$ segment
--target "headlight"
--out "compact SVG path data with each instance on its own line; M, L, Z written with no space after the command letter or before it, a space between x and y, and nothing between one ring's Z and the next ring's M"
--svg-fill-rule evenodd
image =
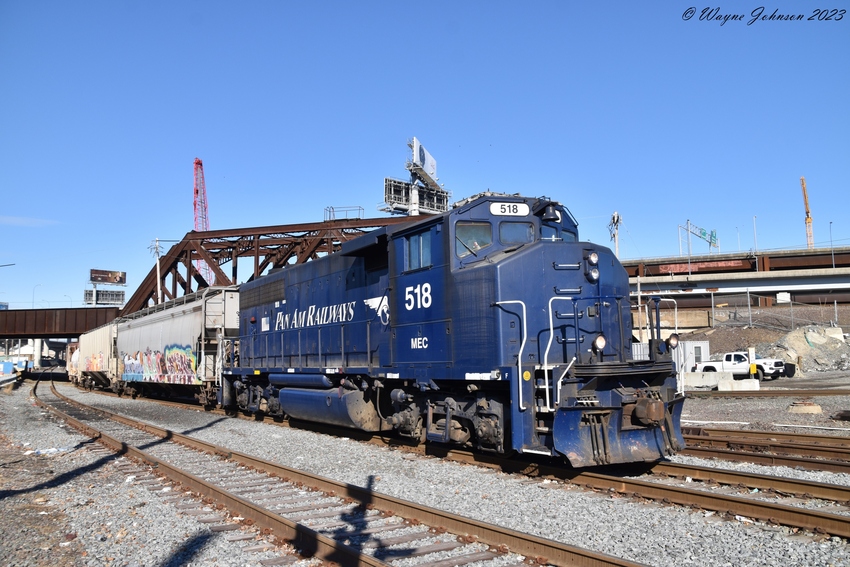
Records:
M593 251L592 251L587 254L586 259L590 265L594 265L593 266L597 265L599 260L599 256L597 252Z
M600 273L598 268L592 268L586 272L586 276L589 281L594 282L598 281Z
M666 340L667 344L670 349L675 349L678 345L679 339L678 335L674 333L674 334L669 335L671 336Z
M604 335L600 334L593 341L592 345L595 351L600 351L604 349L607 343L607 341Z

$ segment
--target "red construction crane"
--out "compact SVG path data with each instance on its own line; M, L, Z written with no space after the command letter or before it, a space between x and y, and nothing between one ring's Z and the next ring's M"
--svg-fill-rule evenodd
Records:
M205 185L202 160L199 158L195 158L194 163L194 230L204 232L209 231L208 205ZM196 262L196 268L206 281L210 285L214 284L212 271L203 260L198 259Z

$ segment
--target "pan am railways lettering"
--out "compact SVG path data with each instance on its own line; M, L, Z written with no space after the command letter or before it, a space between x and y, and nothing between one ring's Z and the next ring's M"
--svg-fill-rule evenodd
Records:
M352 321L354 317L356 301L321 307L312 305L302 311L297 309L292 313L277 312L275 324L275 331L294 329Z

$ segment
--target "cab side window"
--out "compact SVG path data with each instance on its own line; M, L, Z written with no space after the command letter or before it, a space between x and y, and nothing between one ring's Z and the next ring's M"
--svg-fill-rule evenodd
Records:
M486 222L473 222L459 221L455 227L455 235L456 253L459 258L464 258L472 254L477 256L479 250L486 248L492 244L492 229L490 223Z
M427 231L418 234L412 235L406 238L406 262L405 271L410 271L432 266L431 255L431 232Z

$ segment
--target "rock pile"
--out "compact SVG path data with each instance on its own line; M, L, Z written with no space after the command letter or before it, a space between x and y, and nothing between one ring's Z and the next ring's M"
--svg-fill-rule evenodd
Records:
M765 352L758 352L762 355L779 358L787 362L796 364L798 371L806 372L833 371L831 370L850 371L850 345L845 341L840 328L834 328L815 326L806 326L794 330L783 337Z

